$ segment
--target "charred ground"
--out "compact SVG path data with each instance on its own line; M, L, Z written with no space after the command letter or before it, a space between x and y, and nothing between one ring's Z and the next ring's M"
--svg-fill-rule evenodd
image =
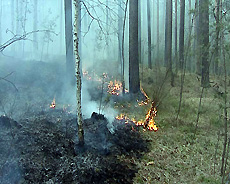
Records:
M114 120L112 124L102 115L95 113L89 118L84 120L85 138L85 147L77 147L77 131L75 111L73 107L71 88L66 92L62 92L65 87L65 80L63 71L55 65L42 62L31 62L26 65L19 63L9 63L3 76L12 73L6 78L13 83L2 80L0 82L1 88L1 115L0 119L1 135L0 143L1 153L0 173L1 177L0 183L133 183L133 179L138 171L138 167L135 161L141 158L143 154L147 153L149 141L141 136L137 127L132 123L126 123L123 121ZM54 96L57 100L57 107L54 109L48 107ZM10 73L16 69L17 67L17 72ZM63 98L69 94L70 97ZM111 125L113 130L111 132ZM71 105L66 104L71 103Z

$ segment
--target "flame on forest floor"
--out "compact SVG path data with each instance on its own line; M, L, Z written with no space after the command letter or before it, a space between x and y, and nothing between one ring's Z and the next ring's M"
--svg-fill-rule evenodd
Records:
M122 93L122 83L119 81L115 80L114 82L112 81L111 80L108 84L108 91L106 91L110 94L120 96L118 95Z
M56 106L55 97L50 105L50 108L54 109Z
M140 102L138 101L137 101L139 106L147 105L150 101L150 99L142 87L140 87L141 93L145 96L145 100Z
M100 76L92 72L92 76L89 72L90 71L83 71L83 78L86 78L84 79L89 80L95 82L102 82L103 89L105 89L106 87L107 92L112 95L118 96L122 94L123 90L123 87L122 82L121 82L118 80L112 80L115 78L112 76L110 76L106 73L104 73ZM126 89L124 91L126 93L130 92ZM101 89L101 85L97 87L99 88L97 89ZM105 87L104 85L105 83Z
M146 115L145 120L141 120L137 121L135 119L131 119L127 116L123 114L117 116L116 119L119 120L125 120L125 123L127 123L131 121L132 122L137 126L143 126L145 131L147 129L151 131L155 131L155 133L158 129L158 127L157 127L155 122L154 119L156 116L157 110L154 104L154 103L153 101L151 107Z

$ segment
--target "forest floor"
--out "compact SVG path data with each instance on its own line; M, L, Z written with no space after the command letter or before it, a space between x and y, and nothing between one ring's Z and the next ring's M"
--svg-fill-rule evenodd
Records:
M149 96L151 100L156 99L159 105L157 109L158 111L155 121L159 129L157 132L145 131L142 134L150 140L150 152L146 153L141 159L135 163L139 166L139 170L134 179L134 183L158 183L160 184L165 183L169 184L174 183L189 183L194 184L203 183L221 183L220 171L224 137L223 134L224 130L223 113L223 107L224 101L221 93L224 92L224 80L218 77L210 77L211 87L204 90L198 124L198 129L195 136L194 135L197 119L198 108L202 89L200 86L200 77L195 74L186 73L183 94L181 110L178 120L176 119L178 110L180 94L180 76L175 76L175 86L172 88L159 71L156 77L156 72L145 70L143 76L143 81L142 85L145 91ZM145 107L141 107L145 110L136 110L132 107L126 106L121 112L126 114L131 117L139 118L144 117L144 111L147 112L150 107L148 105ZM228 87L227 91L230 91L229 78L227 82ZM226 177L230 171L229 166L227 166ZM229 96L227 102L229 107ZM219 87L217 90L217 84Z
M164 70L156 71L145 69L145 73L141 74L141 85L148 96L157 106L157 115L154 119L159 131L144 131L141 126L135 127L130 120L127 124L126 120L115 120L116 115L123 113L131 119L139 120L144 119L146 114L151 107L150 103L141 107L137 104L136 99L109 94L104 90L102 105L106 109L114 109L111 113L104 116L96 115L84 120L86 148L82 150L76 147L76 124L74 88L65 90L65 80L61 65L54 63L23 61L23 64L19 62L5 62L1 64L0 71L5 78L13 83L0 79L0 150L0 183L108 183L163 184L180 183L184 184L213 183L221 183L220 171L223 146L223 102L224 82L222 78L210 76L211 87L204 90L197 133L194 137L198 108L202 89L200 85L200 77L186 72L181 110L178 120L176 119L178 110L180 91L180 75L175 76L175 86L171 87ZM91 108L93 99L100 101L101 96L101 80L96 82L88 80L88 85L92 88L89 92L90 101L82 101L92 114ZM56 102L56 108L52 109L49 106L55 96ZM226 176L230 173L229 165L226 171ZM229 78L227 90L230 91ZM113 76L107 80L114 80ZM228 96L228 106L230 101ZM112 117L113 122L109 121Z

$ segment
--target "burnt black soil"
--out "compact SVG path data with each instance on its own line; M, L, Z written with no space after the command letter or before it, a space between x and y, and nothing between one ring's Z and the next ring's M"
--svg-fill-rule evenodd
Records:
M90 119L84 120L85 138L85 146L82 148L77 145L77 133L76 118L72 115L60 110L50 109L50 110L26 117L17 122L5 116L0 117L1 136L0 137L1 158L0 167L0 183L68 183L100 183L132 183L132 180L138 171L138 166L133 162L139 158L148 151L148 141L142 138L137 128L131 123L126 124L117 120L113 122L114 129L112 133L107 127L108 121L104 116L93 113Z

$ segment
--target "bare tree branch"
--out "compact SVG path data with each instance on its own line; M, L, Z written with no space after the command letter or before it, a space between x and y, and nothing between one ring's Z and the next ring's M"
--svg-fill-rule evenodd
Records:
M21 35L14 34L12 31L8 30L7 31L7 32L11 32L13 35L13 37L1 45L0 46L0 52L2 52L6 49L5 48L9 46L15 42L22 40L28 40L28 38L26 38L32 34L40 32L47 32L55 34L56 36L59 35L54 32L49 30L38 30L25 33Z
M9 80L7 79L5 79L14 73L15 72L12 72L8 74L4 77L0 77L0 80L3 80L9 83L14 87L17 92L18 92L18 90L15 84Z

